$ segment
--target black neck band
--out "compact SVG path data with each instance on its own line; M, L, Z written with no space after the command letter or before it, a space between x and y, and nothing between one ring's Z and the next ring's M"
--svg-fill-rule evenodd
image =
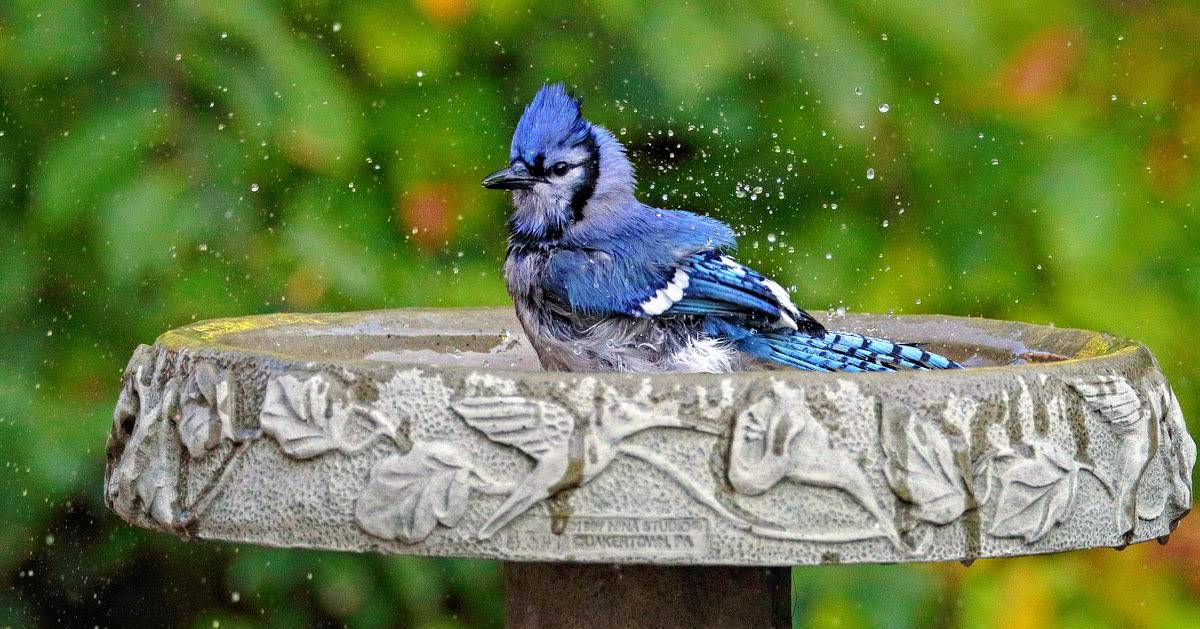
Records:
M570 203L574 222L582 221L584 208L595 192L600 170L600 158L598 146L593 134L589 131L583 143L589 156L583 165L585 170L583 178L573 193Z

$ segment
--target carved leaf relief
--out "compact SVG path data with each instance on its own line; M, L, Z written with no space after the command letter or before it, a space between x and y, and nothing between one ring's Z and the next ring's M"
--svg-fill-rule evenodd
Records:
M1064 518L1077 490L1079 466L1071 457L1052 444L1034 444L1034 457L1020 459L1000 474L1000 489L993 521L989 531L992 535L1004 537L1022 537L1027 544L1041 539Z
M471 486L471 466L458 449L446 443L416 443L408 453L385 458L372 469L367 487L357 500L355 514L358 524L368 533L384 539L397 539L406 543L417 543L429 536L439 523L447 527L455 526L465 513Z
M348 455L368 446L375 438L383 436L395 437L396 419L376 409L347 404L332 393L329 381L318 375L302 381L290 375L286 375L269 382L260 416L260 424L263 431L275 439L287 455L302 459L311 458L336 450Z
M936 426L918 421L911 415L905 430L902 465L892 464L899 461L891 461L884 468L888 482L898 496L916 506L915 515L922 520L940 525L949 523L960 517L967 508L970 491L967 482L957 464L954 451L946 435Z
M219 376L211 365L201 363L187 384L182 396L182 415L178 425L179 437L192 458L200 458L209 450L217 446L222 438L234 439L232 424L232 401L229 381L224 375Z
M285 375L271 381L268 385L260 417L260 423L264 432L274 437L286 454L300 459L311 458L339 448L345 414L336 412L329 396L329 383L318 375L302 381L290 375Z
M167 526L174 524L176 509L177 492L175 487L174 470L170 469L173 462L163 458L157 458L136 478L136 492L141 503L143 512L160 524Z

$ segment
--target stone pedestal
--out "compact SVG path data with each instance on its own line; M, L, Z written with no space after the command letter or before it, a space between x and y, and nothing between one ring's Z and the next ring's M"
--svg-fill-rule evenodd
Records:
M677 566L506 562L504 566L507 626L534 629L630 629L642 627L672 629L791 628L790 568L711 566Z
M640 618L698 626L740 617L753 627L786 619L786 577L775 568L797 564L966 560L1128 544L1167 535L1191 505L1190 473L1197 453L1173 394L1149 351L1138 343L1092 332L965 318L853 316L826 322L831 327L920 343L974 367L959 371L829 375L785 370L722 375L543 373L508 309L464 311L407 310L317 315L291 314L208 321L173 330L135 352L123 378L109 445L105 495L110 506L129 522L178 535L281 546L506 560L512 624L544 627L590 619L590 626L636 626ZM1022 364L1024 357L1067 356L1058 362Z

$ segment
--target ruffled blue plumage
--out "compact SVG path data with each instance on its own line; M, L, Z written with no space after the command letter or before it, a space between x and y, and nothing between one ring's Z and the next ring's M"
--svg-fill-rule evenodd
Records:
M514 203L506 277L522 323L546 368L578 370L667 370L725 371L758 359L800 369L820 371L888 371L898 369L948 369L958 364L917 347L845 332L831 332L797 306L781 285L733 259L734 231L719 221L684 211L653 208L635 200L633 173L622 146L611 134L582 118L578 101L560 84L543 86L525 110L513 135L510 168L489 176L484 185L513 190Z

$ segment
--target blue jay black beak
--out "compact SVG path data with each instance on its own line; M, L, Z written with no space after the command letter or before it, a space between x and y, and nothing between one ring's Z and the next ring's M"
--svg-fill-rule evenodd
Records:
M511 190L528 189L539 180L532 177L525 166L518 162L518 163L493 173L489 175L482 180L483 187L490 189Z

